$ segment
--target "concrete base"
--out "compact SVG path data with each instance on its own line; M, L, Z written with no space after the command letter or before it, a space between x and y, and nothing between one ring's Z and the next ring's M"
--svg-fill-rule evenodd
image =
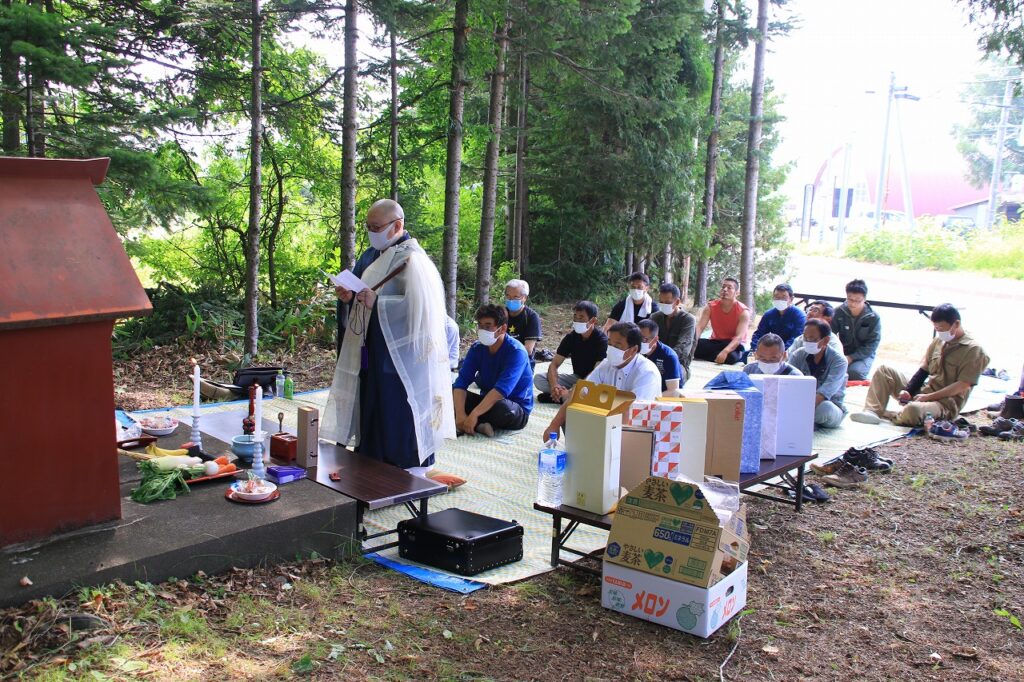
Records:
M171 577L187 577L201 570L210 575L236 567L246 567L307 557L313 552L337 560L353 553L357 511L355 501L308 479L280 486L281 499L261 505L243 505L224 499L231 479L193 485L191 493L171 500L142 505L127 498L137 476L134 461L121 456L122 519L23 545L11 545L0 549L0 608L49 595L59 597L78 587L99 585L119 580L130 583L134 581L159 582ZM34 585L24 588L18 582L27 576Z

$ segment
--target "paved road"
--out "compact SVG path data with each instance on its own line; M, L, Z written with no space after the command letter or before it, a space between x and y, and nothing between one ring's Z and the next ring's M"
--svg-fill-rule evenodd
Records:
M796 291L844 296L845 282L857 277L864 279L869 286L869 299L936 305L947 301L961 309L965 328L981 342L992 359L992 367L1008 369L1015 384L1019 381L1024 357L1024 281L999 279L969 272L910 271L886 265L866 263L836 258L797 254L790 259L791 283ZM916 312L881 308L883 335L880 356L884 361L904 365L917 363L931 337L931 322Z

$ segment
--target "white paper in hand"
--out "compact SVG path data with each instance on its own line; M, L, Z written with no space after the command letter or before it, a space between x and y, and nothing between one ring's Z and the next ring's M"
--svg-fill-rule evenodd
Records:
M340 286L357 293L370 287L353 273L347 269L336 275L331 275L325 272L324 273L335 286Z

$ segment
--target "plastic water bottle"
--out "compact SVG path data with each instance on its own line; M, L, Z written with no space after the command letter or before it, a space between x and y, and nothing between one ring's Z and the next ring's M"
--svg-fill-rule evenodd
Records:
M284 398L291 400L294 398L294 381L291 375L287 375L285 379L284 386Z
M926 434L930 432L935 422L934 418L931 412L926 412L923 422L923 427Z
M275 378L275 397L283 397L285 390L285 377L282 371L279 371Z
M561 506L563 495L564 480L567 458L567 454L560 446L558 442L558 433L550 433L544 448L540 450L538 460L538 483L537 502L543 506L556 507Z

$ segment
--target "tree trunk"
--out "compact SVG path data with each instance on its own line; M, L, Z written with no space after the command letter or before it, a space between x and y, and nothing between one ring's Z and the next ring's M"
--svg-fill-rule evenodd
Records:
M267 148L274 174L274 182L276 193L276 204L274 208L274 215L267 236L267 268L269 284L270 305L274 309L278 309L276 254L277 240L279 236L283 221L283 216L286 200L283 187L284 176L271 147L269 140L264 132L263 137L264 144Z
M261 78L262 71L261 44L262 20L259 0L251 0L252 46L251 99L250 170L248 228L246 236L246 253L244 354L250 360L255 357L258 347L258 284L260 257L260 224L262 189L262 123Z
M344 44L345 59L343 95L342 154L341 203L341 223L339 231L340 265L342 269L351 269L355 264L356 233L356 160L357 126L356 120L358 64L356 51L358 34L357 26L358 0L347 0L345 15Z
M394 201L398 201L398 186L399 182L398 169L398 92L397 69L397 48L395 31L393 27L390 33L390 75L391 95L390 118L390 198Z
M662 258L662 278L665 283L674 283L672 246L671 239L666 241L663 251Z
M688 298L689 294L690 275L691 267L691 257L688 253L683 260L680 276L680 282L681 300L685 302Z
M497 197L497 184L501 143L505 81L505 65L510 24L507 18L499 34L495 69L491 77L491 85L489 109L489 121L491 132L486 151L485 160L480 234L477 258L477 269L475 298L478 305L488 304L491 278L493 243Z
M466 50L468 27L468 0L455 0L454 35L447 138L443 256L443 275L446 308L449 316L456 317L461 169Z
M514 228L515 234L513 258L520 276L525 276L528 265L529 242L528 237L529 211L529 192L525 165L528 139L526 127L528 122L529 80L529 67L525 49L520 55L520 99L517 120L517 134L515 176L515 201Z
M764 69L767 35L767 20L769 0L758 0L757 39L755 50L754 72L751 90L750 117L748 132L741 253L741 266L740 275L742 301L753 310L754 298L754 246L756 229L760 152L763 118Z
M628 277L631 273L635 271L635 261L634 250L636 227L635 223L636 217L636 212L634 207L628 206L626 210L627 220L627 231L626 236L627 240L625 257L624 262L624 276Z
M700 254L697 270L695 303L699 308L707 304L708 259L707 251L710 247L714 213L714 206L718 153L719 128L721 113L721 98L723 82L724 60L724 41L725 13L724 0L716 1L717 11L712 89L709 114L711 119L706 154L704 208L705 253Z
M11 47L11 41L8 36L0 42L0 116L3 120L2 131L0 135L0 148L5 154L16 155L20 149L21 103L16 93L20 89L19 72L19 58L13 51ZM10 8L12 4L11 0L0 0L0 6Z

